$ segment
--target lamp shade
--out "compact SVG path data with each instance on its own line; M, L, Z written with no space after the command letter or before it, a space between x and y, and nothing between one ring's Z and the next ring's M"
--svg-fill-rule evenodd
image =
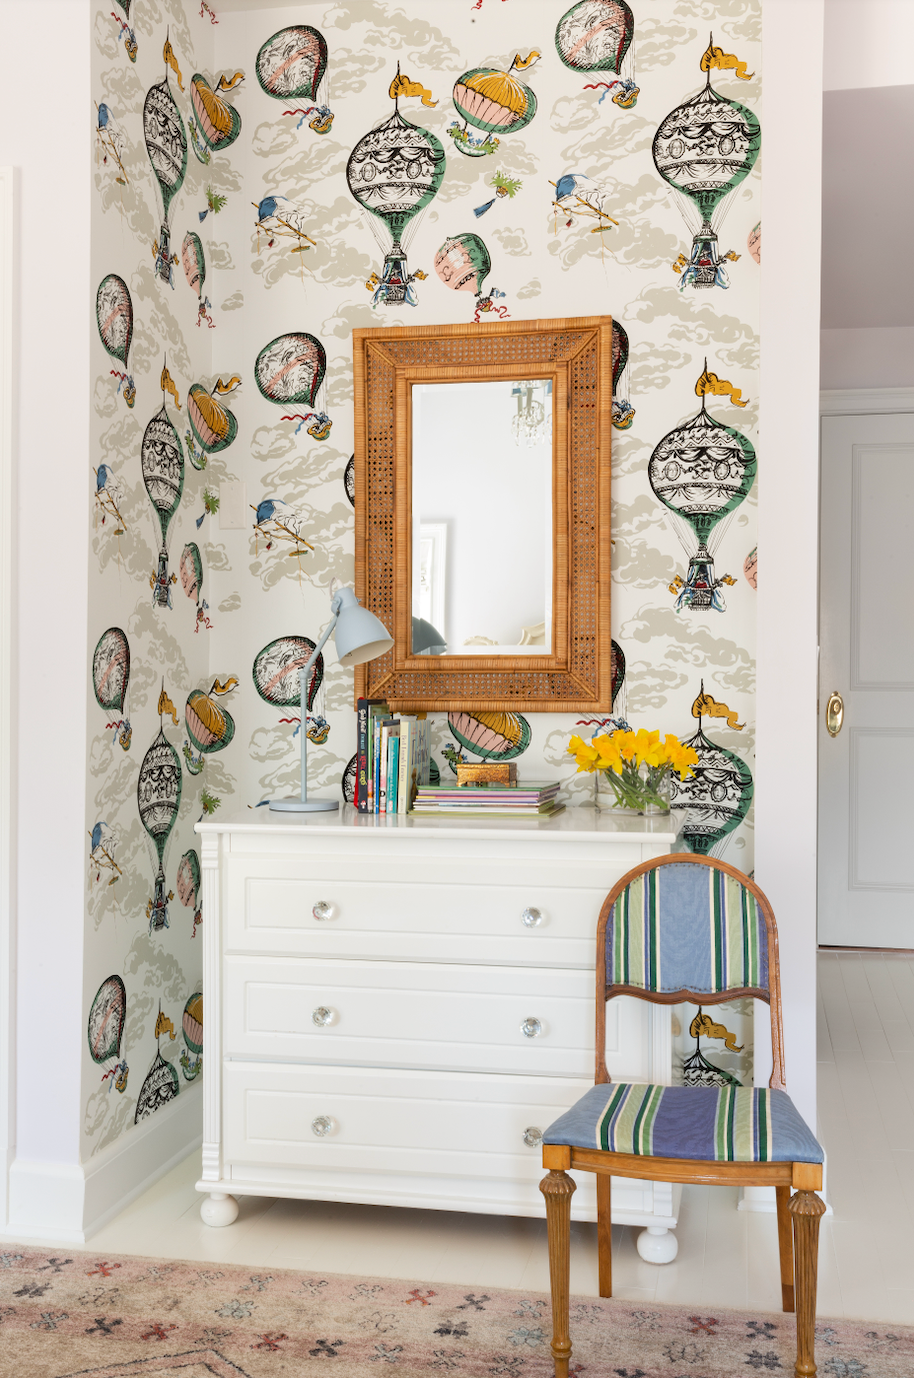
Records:
M339 663L346 666L354 666L381 656L393 646L393 640L381 621L367 609L361 606L350 588L344 587L335 595L334 604L339 603L338 618L335 629L335 641Z
M443 635L428 620L412 616L412 654L442 655L447 653L447 646Z

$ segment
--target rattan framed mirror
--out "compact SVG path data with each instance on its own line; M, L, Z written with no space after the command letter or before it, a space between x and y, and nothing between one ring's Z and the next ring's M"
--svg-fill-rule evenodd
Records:
M355 574L357 595L389 628L395 645L386 655L356 668L355 696L383 698L397 711L476 709L539 711L609 711L611 703L610 522L612 322L609 316L354 330L355 508ZM493 636L463 636L465 630L483 630L499 616L509 629ZM433 647L428 607L446 621ZM472 593L472 572L489 579L481 595ZM466 590L458 614L453 612L457 590ZM447 575L447 601L440 588Z

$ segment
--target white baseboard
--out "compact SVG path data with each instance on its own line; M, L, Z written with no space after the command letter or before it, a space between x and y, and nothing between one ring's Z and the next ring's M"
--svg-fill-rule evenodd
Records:
M90 1236L202 1143L202 1088L198 1084L186 1087L176 1099L81 1165L14 1159L9 1174L9 1213L5 1233L14 1238L78 1244L86 1242Z

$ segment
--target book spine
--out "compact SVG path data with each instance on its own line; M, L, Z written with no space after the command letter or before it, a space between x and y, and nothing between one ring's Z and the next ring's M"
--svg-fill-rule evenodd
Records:
M368 712L368 706L365 698L359 698L357 709L357 726L358 730L357 747L357 786L356 801L358 811L362 813L368 812L368 738L367 734Z
M399 735L395 732L389 737L388 797L388 813L394 813L398 811L399 761L399 750L400 742Z
M412 727L412 722L408 719L401 719L399 752L398 787L397 812L404 815L408 812L409 778L409 746Z
M387 758L388 728L379 724L378 801L378 807L376 811L380 814L386 813Z
M379 720L376 716L373 724L372 741L372 781L373 799L371 812L378 815L379 807L380 773L380 737L381 729Z

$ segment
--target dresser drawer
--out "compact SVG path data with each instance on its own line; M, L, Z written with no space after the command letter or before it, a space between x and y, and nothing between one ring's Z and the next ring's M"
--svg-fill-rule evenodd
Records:
M430 1068L550 1076L592 1077L594 1024L593 974L588 972L441 964L228 957L225 961L224 1056L386 1067ZM648 1078L648 1005L628 999L612 1001L607 1011L607 1050L611 1074Z
M267 952L329 957L357 955L369 958L593 968L596 926L603 901L620 872L609 860L605 866L544 861L527 866L464 862L455 865L368 860L308 862L289 855L269 859L231 855L226 858L224 908L227 952Z

